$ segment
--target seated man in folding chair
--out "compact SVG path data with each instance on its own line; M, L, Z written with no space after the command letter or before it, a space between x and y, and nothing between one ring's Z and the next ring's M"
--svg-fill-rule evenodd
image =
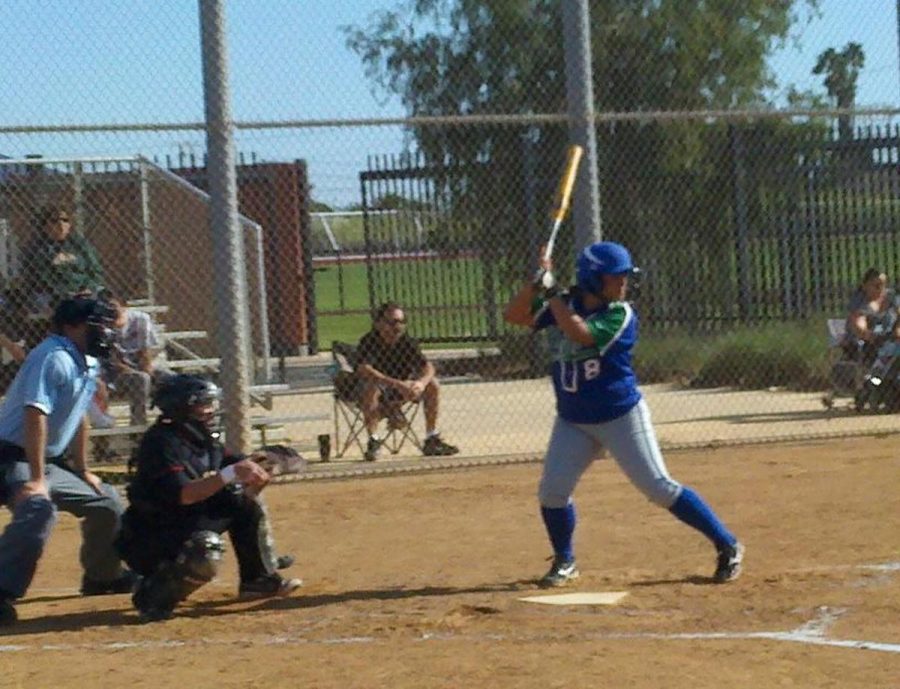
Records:
M422 449L425 456L444 456L459 453L458 448L443 441L437 429L439 402L439 386L433 364L426 359L418 342L405 333L406 317L398 303L390 302L380 305L375 314L372 328L358 343L356 371L363 383L360 403L368 435L368 442L364 457L368 462L377 459L384 439L377 434L378 423L386 416L392 428L401 427L406 421L401 408L407 402L422 401L424 407L426 436Z

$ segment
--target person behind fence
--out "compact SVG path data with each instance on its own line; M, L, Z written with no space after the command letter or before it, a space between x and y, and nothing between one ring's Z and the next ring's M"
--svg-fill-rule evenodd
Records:
M127 306L125 301L111 289L101 289L98 296L113 305L116 310L115 330L116 338L110 356L104 364L96 402L92 407L91 422L96 427L112 427L116 420L107 414L109 396L126 397L130 404L130 425L143 425L147 423L147 412L153 385L173 373L155 363L162 346L162 342L152 318L148 313Z
M21 262L21 272L25 279L25 287L32 312L36 314L46 313L58 300L83 292L96 292L104 283L104 272L96 250L86 237L72 229L72 219L69 212L58 206L48 206L37 215L37 233L24 249Z
M268 597L289 595L301 585L300 579L284 579L275 571L279 566L269 550L268 525L265 510L258 496L269 480L267 472L251 458L227 454L212 432L220 390L215 384L199 376L180 373L162 381L154 393L154 403L162 413L141 439L133 460L133 474L127 489L129 501L117 547L128 565L144 577L131 598L144 622L170 618L177 604L216 576L225 549L221 534L227 531L237 556L240 578L239 595Z
M404 420L400 409L404 402L422 400L424 408L426 435L422 450L425 456L444 456L459 453L459 448L444 442L437 428L440 389L434 366L424 355L418 342L405 332L406 317L400 305L394 302L387 302L376 309L372 329L358 342L356 372L362 380L361 405L368 436L365 460L372 461L377 459L384 439L376 432L382 417L387 416L389 424L402 425Z
M887 287L887 274L875 267L868 269L864 274L860 284L851 297L848 307L846 349L850 355L861 354L863 363L869 365L875 361L879 347L892 338L900 339L900 321L896 294L894 290Z
M556 398L557 414L546 454L538 494L541 513L553 550L553 564L538 584L547 587L566 585L579 576L573 545L576 515L572 494L580 478L605 447L632 483L649 499L707 537L717 549L717 563L712 580L725 583L740 576L744 548L697 493L670 477L659 447L647 405L640 392L632 366L632 351L638 340L637 314L626 298L630 278L636 272L629 251L620 244L607 241L590 244L579 253L576 264L577 286L562 292L553 277L551 260L541 256L538 272L517 293L505 307L504 318L511 324L547 331L553 362L553 385Z
M99 369L98 357L106 356L114 313L111 306L95 299L79 297L64 300L56 307L52 320L54 332L29 353L0 406L0 500L12 510L12 518L0 537L0 624L12 624L17 618L14 601L26 593L55 521L57 508L82 519L83 544L80 555L84 574L81 586L82 596L129 592L136 581L133 573L124 569L114 546L124 508L116 490L103 482L87 468L87 411Z

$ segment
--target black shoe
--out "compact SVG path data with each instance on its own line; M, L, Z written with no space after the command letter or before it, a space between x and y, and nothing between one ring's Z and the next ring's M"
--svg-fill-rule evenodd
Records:
M565 586L576 579L580 576L575 560L564 560L555 557L549 571L537 582L541 587L548 588L552 588Z
M713 578L716 583L725 583L737 579L740 575L742 571L742 565L745 549L743 545L739 542L731 546L727 546L718 550L717 565Z
M172 618L173 614L173 608L169 607L160 607L158 603L153 601L150 588L151 578L147 577L139 580L132 595L132 602L139 614L141 622L146 623L165 620Z
M0 627L13 625L18 619L17 613L11 598L5 597L0 597Z
M84 596L95 596L99 595L131 593L134 589L140 578L136 573L126 569L121 575L112 581L102 582L95 581L87 578L83 578L80 593Z
M364 455L364 461L373 461L377 460L380 454L380 450L383 442L379 439L374 437L369 437L366 449Z
M239 589L239 595L242 597L286 597L302 586L302 580L295 578L285 579L276 574L263 576L251 581L241 582Z
M459 448L443 441L438 434L427 437L423 445L423 454L426 456L448 456L458 454Z
M276 568L281 571L290 567L294 564L295 560L294 556L288 555L284 555L276 557Z

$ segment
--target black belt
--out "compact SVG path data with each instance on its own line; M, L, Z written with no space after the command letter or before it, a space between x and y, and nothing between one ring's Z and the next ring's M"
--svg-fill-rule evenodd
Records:
M24 448L13 443L0 439L0 462L11 461L27 461L27 459ZM45 458L46 463L60 464L65 462L65 455L60 455Z

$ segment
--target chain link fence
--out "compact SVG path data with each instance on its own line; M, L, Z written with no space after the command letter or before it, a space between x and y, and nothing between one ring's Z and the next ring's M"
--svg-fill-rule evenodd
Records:
M353 11L310 2L278 13L273 3L229 5L228 36L232 52L238 196L246 278L240 287L249 346L249 412L255 443L284 440L311 452L326 435L331 454L360 459L367 449L366 415L380 415L379 434L395 431L397 456L420 455L429 429L470 456L537 455L545 444L554 415L544 339L507 325L502 309L537 263L569 138L564 71L564 32L559 2L426 2L403 23L389 2L372 1ZM878 102L846 101L846 89L773 91L766 61L776 42L798 36L814 43L833 28L825 7L796 3L755 3L721 14L702 7L681 17L671 14L678 3L596 4L591 9L601 236L629 245L643 275L632 295L642 322L636 365L665 447L893 431L895 407L891 372L874 398L864 376L884 360L852 358L829 339L828 319L846 320L851 296L872 267L893 287L900 273L900 125L897 111ZM54 74L52 101L72 91L69 107L42 111L37 100L25 97L0 126L0 278L3 290L4 379L8 382L23 355L46 333L48 311L61 295L106 287L154 321L153 368L222 376L223 334L215 304L215 275L223 266L211 234L196 3L179 1L163 9L140 5L104 16L112 3L92 3L78 19L39 12L47 23L55 18L80 38L72 47L28 58L36 40L50 39L50 25L35 29L22 1L0 9L17 36L0 89L16 89L26 73ZM358 383L347 383L355 355L334 342L355 345L373 328L373 313L394 301L437 374L439 405L405 408L397 401L367 399ZM112 384L101 437L112 455L123 453L139 428L129 393ZM839 41L823 69L855 86L866 64L885 71L885 55L858 55ZM571 283L576 245L573 223L564 224L555 254L561 281ZM322 45L294 45L293 33L312 16L323 20ZM118 54L120 65L86 95L75 88ZM108 40L112 30L133 37L129 48ZM699 32L696 22L712 21L723 31Z

